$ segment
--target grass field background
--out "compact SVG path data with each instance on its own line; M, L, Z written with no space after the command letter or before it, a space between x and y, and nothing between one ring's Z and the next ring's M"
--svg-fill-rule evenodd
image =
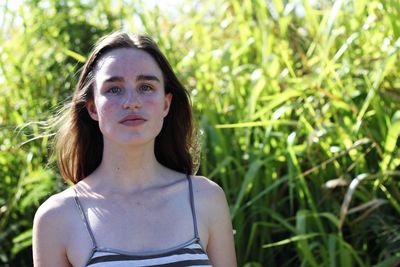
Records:
M31 249L32 220L37 207L50 195L66 187L55 165L50 159L52 132L43 122L49 119L70 99L82 65L94 43L100 37L120 28L134 32L145 32L153 36L167 56L179 77L191 93L194 113L201 131L202 154L199 172L220 184L226 192L234 225L238 265L248 267L277 266L396 266L400 264L400 156L399 148L400 120L400 1L394 0L280 1L276 0L184 1L171 13L156 7L149 8L140 1L107 0L93 1L25 0L19 6L4 0L0 5L0 130L0 266L32 266Z

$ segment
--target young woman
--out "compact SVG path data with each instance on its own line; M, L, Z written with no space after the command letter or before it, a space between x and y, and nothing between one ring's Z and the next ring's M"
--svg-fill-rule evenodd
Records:
M65 115L58 133L56 149L61 172L65 179L73 182L73 186L62 192L51 197L40 206L35 216L33 231L33 251L34 263L36 267L90 266L94 267L123 266L204 266L229 267L236 266L232 229L227 203L222 189L211 181L203 177L193 175L195 169L196 135L193 129L190 101L187 92L178 80L168 62L155 43L147 36L117 32L103 38L96 45L82 71L70 108Z

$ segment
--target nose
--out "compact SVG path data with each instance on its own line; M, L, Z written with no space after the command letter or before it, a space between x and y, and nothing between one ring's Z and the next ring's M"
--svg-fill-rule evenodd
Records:
M123 106L124 109L129 109L133 110L138 109L141 107L141 103L140 96L133 88L129 90L128 89L124 99Z

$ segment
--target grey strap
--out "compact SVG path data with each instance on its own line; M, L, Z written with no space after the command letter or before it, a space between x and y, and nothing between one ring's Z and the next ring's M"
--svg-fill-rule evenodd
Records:
M97 248L97 245L92 231L89 224L86 216L84 212L81 204L78 197L78 193L75 187L73 187L73 188L75 192L75 197L74 195L75 202L80 214L82 220L86 227L92 241L93 249Z
M194 202L193 189L192 183L190 175L187 175L188 182L189 184L190 202L191 209L192 213L193 221L194 228L195 238L199 239L199 235L197 226L197 222L195 208Z

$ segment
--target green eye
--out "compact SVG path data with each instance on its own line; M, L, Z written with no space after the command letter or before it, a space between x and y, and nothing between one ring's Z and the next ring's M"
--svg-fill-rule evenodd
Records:
M145 84L143 85L141 85L139 89L141 90L139 91L145 92L149 92L153 90L154 89L150 86Z
M120 93L122 90L120 87L116 86L112 87L108 90L109 93L116 94Z

